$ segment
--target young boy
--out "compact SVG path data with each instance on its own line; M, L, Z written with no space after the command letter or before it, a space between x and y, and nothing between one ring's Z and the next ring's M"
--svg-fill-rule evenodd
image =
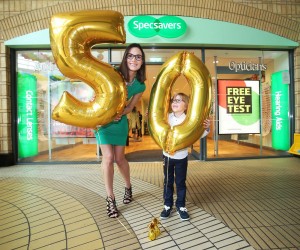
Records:
M164 182L164 208L160 216L161 219L166 219L170 216L172 209L173 204L174 182L174 174L177 192L177 196L176 205L177 212L180 216L181 220L189 220L189 215L185 207L186 189L186 180L188 161L188 148L184 148L184 149L176 151L173 156L163 151ZM178 125L182 123L185 119L189 101L189 97L183 93L177 93L171 100L171 105L172 113L169 114L168 121L171 126ZM205 137L209 132L210 121L208 119L204 121L204 128L206 129L202 136Z

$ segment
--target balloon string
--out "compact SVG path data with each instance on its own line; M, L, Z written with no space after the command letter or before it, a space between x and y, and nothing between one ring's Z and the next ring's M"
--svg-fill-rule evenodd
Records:
M119 219L120 218L117 218L119 222L126 230L130 235L131 233L126 227Z
M169 174L168 176L169 168L169 157L167 157L167 167L166 165L167 169L167 174L166 172L167 176L165 186L165 194L164 198L166 201L167 193L167 188L169 180ZM164 165L166 163L164 158Z

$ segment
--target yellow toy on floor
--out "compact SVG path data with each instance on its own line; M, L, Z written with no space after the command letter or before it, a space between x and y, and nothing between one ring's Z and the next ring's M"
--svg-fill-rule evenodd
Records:
M294 137L294 142L292 146L291 147L288 152L292 154L299 155L300 155L300 134L296 134L295 132Z
M161 233L160 229L158 225L161 224L159 220L157 218L153 218L153 219L149 225L148 226L149 230L148 235L148 237L151 241L157 238Z

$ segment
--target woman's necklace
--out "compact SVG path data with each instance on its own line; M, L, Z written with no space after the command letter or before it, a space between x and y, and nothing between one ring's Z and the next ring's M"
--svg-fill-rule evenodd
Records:
M135 78L132 78L134 79L130 82L127 82L127 86L132 86L133 82L134 84Z

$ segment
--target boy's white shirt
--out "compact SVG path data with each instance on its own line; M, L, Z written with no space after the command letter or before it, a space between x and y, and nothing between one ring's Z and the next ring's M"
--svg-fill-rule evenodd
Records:
M186 114L184 112L180 117L176 117L173 112L171 113L169 113L168 118L169 125L172 127L173 126L181 124L185 119L186 118ZM163 155L164 155L167 157L174 159L183 159L188 156L188 148L185 148L177 151L172 155L168 154L167 152L163 151ZM209 130L205 130L201 137L202 138L206 136L209 132Z

